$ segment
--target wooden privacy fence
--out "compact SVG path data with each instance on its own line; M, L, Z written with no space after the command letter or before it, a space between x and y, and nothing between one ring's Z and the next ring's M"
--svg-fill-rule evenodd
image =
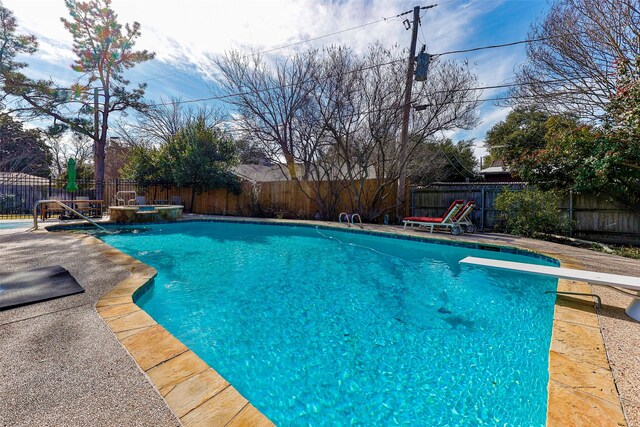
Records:
M603 197L570 193L561 203L558 208L570 218L571 229L567 230L567 234L577 237L604 242L624 244L640 244L640 208L635 209L610 201ZM482 230L492 230L500 223L496 215L495 200L504 187L517 191L526 188L526 183L506 183L502 184L484 183L453 183L451 184L442 184L426 187L413 187L411 191L409 212L417 216L440 216L448 208L452 201L457 199L474 200L477 206L472 215L472 221Z
M339 212L357 213L357 203L352 193L343 188L337 189L331 187L338 183L325 181L315 182L274 181L254 183L243 182L240 194L236 195L223 189L210 190L194 195L191 188L168 186L160 184L153 184L137 187L137 193L144 196L149 203L159 200L170 200L178 196L188 211L194 196L192 213L218 215L255 216L276 216L300 218L314 218L316 211L324 211L313 196L317 192L325 200L329 199L329 194L333 192L337 197L334 211ZM396 184L384 187L384 197L378 210L387 211L391 214L396 202ZM379 186L377 180L367 180L362 182L363 188L361 199L365 204L371 200Z
M640 245L640 207L633 208L622 204L610 201L605 198L592 195L576 194L571 193L562 202L559 208L565 212L573 220L571 233L583 238L605 242Z
M282 181L253 183L243 182L240 194L234 194L222 189L205 191L194 195L191 188L174 186L161 183L146 183L123 179L103 181L103 196L104 206L115 205L118 192L129 192L126 197L132 199L134 190L137 196L143 196L147 204L158 204L179 203L195 213L225 215L252 216L269 216L295 218L313 218L318 210L322 213L328 210L333 215L325 219L337 219L338 212L359 213L364 220L369 212L361 212L353 194L348 188L361 188L360 206L365 207L371 205L380 183L374 179L348 183L336 181L304 182ZM76 180L79 190L72 192L65 191L67 180L38 177L22 174L0 172L0 218L18 218L30 215L36 201L46 199L72 200L80 197L92 200L96 198L96 183L92 180ZM380 212L388 211L391 215L396 202L396 184L382 186L383 191L375 208ZM322 200L334 200L327 209L322 209L315 196L317 193Z
M467 201L472 200L476 203L476 208L472 213L472 221L480 230L493 229L497 222L495 206L495 199L505 186L513 190L521 190L526 187L526 183L496 184L474 183L470 184L462 183L453 183L451 184L443 184L426 187L412 187L410 198L410 211L413 216L419 216L440 217L454 200L462 199Z

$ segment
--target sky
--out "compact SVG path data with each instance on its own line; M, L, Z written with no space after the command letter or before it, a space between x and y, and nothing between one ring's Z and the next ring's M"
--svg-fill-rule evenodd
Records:
M419 6L431 5L438 1L421 2L398 0L253 0L112 0L112 7L118 15L120 23L140 22L142 34L134 47L156 52L155 59L127 71L126 75L133 83L144 82L148 84L146 99L151 102L172 96L190 100L211 96L211 88L215 87L216 71L211 59L231 49L249 52L264 51L389 18L377 23L271 52L266 55L286 56L313 47L334 44L343 44L362 52L368 44L379 41L385 46L408 46L411 34L396 15ZM428 54L525 40L531 23L542 16L549 6L545 0L442 0L436 7L423 11L418 36L418 48L426 43ZM4 0L4 5L15 13L19 32L37 35L40 50L25 60L31 65L25 73L34 78L52 78L62 84L71 84L77 76L69 67L74 58L71 49L72 40L59 18L69 16L63 0ZM513 82L514 70L526 60L525 44L511 47L454 55L447 58L470 62L471 69L478 77L478 86L490 86ZM486 154L483 143L487 131L508 114L509 108L484 101L479 108L480 123L472 130L460 130L447 135L454 140L474 138L475 152L478 157ZM493 98L505 92L498 89L483 91L481 98Z

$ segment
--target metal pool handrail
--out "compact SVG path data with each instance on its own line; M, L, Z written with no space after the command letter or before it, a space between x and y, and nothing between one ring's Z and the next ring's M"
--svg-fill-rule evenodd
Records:
M33 210L34 225L33 229L36 230L38 229L37 218L37 208L40 204L45 203L56 203L62 207L72 212L93 225L98 228L105 232L109 233L109 231L92 220L77 211L66 204L59 200L40 200L35 203Z
M351 228L351 225L355 225L355 218L357 217L359 222L359 226L362 230L363 226L363 225L361 217L358 213L355 213L350 215L345 212L343 212L339 214L339 223L343 223L342 222L343 215L346 219L346 225Z
M351 222L354 226L355 224L355 218L357 217L359 221L359 226L362 230L363 226L362 219L358 213L355 213L351 215Z
M351 226L350 221L349 214L345 212L343 212L339 214L339 223L342 223L342 217L345 216L346 218L346 223L349 228Z

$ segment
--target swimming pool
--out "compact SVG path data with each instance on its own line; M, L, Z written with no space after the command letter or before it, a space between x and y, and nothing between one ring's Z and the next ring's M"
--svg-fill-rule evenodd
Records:
M225 377L262 412L278 424L405 424L423 420L429 424L475 425L486 424L544 425L545 421L548 354L554 299L543 291L555 289L556 280L459 267L458 260L468 255L541 263L544 259L321 229L229 223L182 223L152 226L102 238L106 242L159 269L155 284L137 301L148 313Z

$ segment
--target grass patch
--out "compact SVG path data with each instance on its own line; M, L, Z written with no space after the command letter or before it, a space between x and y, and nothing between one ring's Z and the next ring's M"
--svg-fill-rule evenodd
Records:
M537 233L534 237L539 239L576 247L593 250L594 251L621 256L634 259L640 259L640 246L630 246L606 244L563 236L539 233Z
M640 259L640 247L630 246L609 246L613 251L614 254L625 257L635 259Z

